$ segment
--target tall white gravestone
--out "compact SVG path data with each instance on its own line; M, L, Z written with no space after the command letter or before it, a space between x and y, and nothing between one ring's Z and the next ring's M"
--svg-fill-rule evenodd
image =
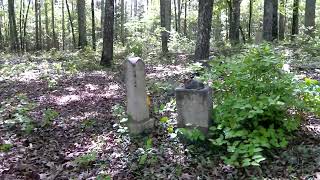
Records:
M149 108L147 104L147 97L145 77L145 64L141 59L137 57L129 58L126 62L126 82L127 104L127 112L129 120L128 123L128 127L131 134L137 134L141 133L146 130L154 128L154 120L149 118Z

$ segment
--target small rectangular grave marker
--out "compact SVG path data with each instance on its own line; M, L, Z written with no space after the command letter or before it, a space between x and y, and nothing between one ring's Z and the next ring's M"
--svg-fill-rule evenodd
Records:
M192 80L190 83L185 85L185 87L180 87L175 89L176 95L176 100L178 115L178 127L183 128L187 127L192 128L197 128L205 133L207 133L212 121L211 118L211 114L213 106L212 99L212 92L211 88L200 83L196 81Z
M133 58L129 58L126 62L126 77L127 109L127 113L129 118L128 125L130 133L137 134L141 133L146 130L154 128L154 120L149 118L149 108L147 102L147 97L145 77L145 65L143 61L137 57Z

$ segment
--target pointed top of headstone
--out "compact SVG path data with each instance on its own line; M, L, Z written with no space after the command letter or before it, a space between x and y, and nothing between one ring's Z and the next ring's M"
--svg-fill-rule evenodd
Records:
M139 62L143 63L144 65L144 63L140 57L129 57L128 60L131 64L137 64Z

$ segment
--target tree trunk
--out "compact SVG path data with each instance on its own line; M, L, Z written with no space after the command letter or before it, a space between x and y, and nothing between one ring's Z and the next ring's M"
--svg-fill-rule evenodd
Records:
M240 41L239 37L240 37L239 33L240 23L240 8L241 0L233 0L228 2L231 3L230 10L230 29L230 35L229 33L231 44L238 44Z
M77 4L78 20L79 39L79 43L78 45L80 49L82 49L87 45L86 30L86 11L85 4L86 6L85 0L77 0Z
M68 2L68 0L64 1L66 2L67 12L68 10L68 15L69 19L68 17L70 24L72 33L72 37L73 47L75 50L76 46L76 40L75 36L74 27L71 14Z
M124 18L125 13L124 8L125 4L124 6L124 0L121 0L121 18L120 16L121 20L121 24L120 35L121 41L124 47L125 43L124 28L125 18L124 20L125 16Z
M41 12L41 3L37 4L40 5L38 7L39 11L38 16L39 14L39 19L38 24L39 22L39 41L40 47L39 45L41 51L42 49L42 41L43 43L42 36L42 27Z
M105 0L101 0L101 36L103 36L103 31L104 33L103 29L104 23L105 9Z
M64 7L64 0L62 0L61 4L62 2L62 50L65 50L65 14L64 10L65 12Z
M248 30L248 38L250 42L251 39L251 33L252 19L253 4L252 0L250 0L249 5L249 15Z
M45 35L46 39L45 37L46 41L46 49L49 50L50 48L50 37L49 26L48 11L48 4L49 4L48 0L45 0L44 4L45 6L44 5L45 11L45 25L46 37Z
M59 47L57 40L55 29L55 23L54 14L54 10L55 0L52 0L51 2L52 10L51 8L52 12L52 24L51 22L52 26L52 33L53 43L52 43L54 48L58 49Z
M161 27L166 28L164 29L166 30L161 32L162 46L162 51L163 53L167 53L168 51L168 43L170 35L171 25L171 0L160 0L160 13L161 23Z
M25 4L24 0L21 0L20 3L19 23L19 36L20 44L20 48L23 52L23 38L22 34L23 35L22 31L23 17L23 13ZM0 30L1 32L1 28Z
M212 18L213 4L213 0L199 0L198 20L198 29L196 45L195 54L195 60L198 60L209 59L210 43L210 37Z
M285 34L285 16L284 12L281 12L280 10L279 23L279 38L280 40L284 40ZM280 5L282 10L283 9L285 12L285 0L281 0Z
M93 50L96 50L96 41L95 26L95 20L94 5L94 0L91 1L91 5L92 21L92 44Z
M181 0L177 0L178 15L177 18L177 25L178 29L177 27L179 34L181 31L181 16L182 12L181 7Z
M184 22L184 35L187 36L187 13L188 5L187 1L189 0L185 0L184 6L185 10L184 8L185 13Z
M299 0L294 0L293 7L292 25L292 28L291 39L294 40L296 35L298 35L299 31L299 26L298 28L299 22Z
M310 37L314 37L315 23L315 14L316 4L316 0L306 0L305 13L305 24L306 30L305 32L306 34L312 36Z
M23 33L24 31L23 35L23 39L25 50L27 50L27 49L28 45L27 47L26 34L27 36L26 30L28 15L31 2L31 0L29 0L28 3L27 9L24 22Z
M134 17L138 16L137 15L138 8L138 4L137 0L134 0Z
M264 8L263 25L263 39L267 41L272 41L273 39L272 35L273 17L273 4L271 0L264 0Z
M174 8L175 22L175 29L178 33L178 18L177 15L178 17L177 12L177 2L176 1L178 0L173 0L174 2Z
M273 11L272 28L272 40L277 40L278 38L278 0L272 0L273 5L273 9L272 13Z
M112 0L106 0L105 11L104 27L103 40L103 47L101 61L101 65L106 66L111 66L113 58L113 36L114 28L113 30L114 24L114 1Z
M39 16L39 10L38 6L39 2L38 0L35 0L35 32L36 30L35 34L36 46L36 50L40 50L40 45L39 40L40 42L39 33L39 18L38 20Z
M9 0L8 3L9 20L10 37L11 45L11 50L14 51L19 51L19 43L17 30L16 26L16 22L14 4L14 0Z

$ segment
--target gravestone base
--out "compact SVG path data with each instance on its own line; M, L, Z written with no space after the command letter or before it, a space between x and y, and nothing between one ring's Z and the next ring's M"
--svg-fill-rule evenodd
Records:
M152 131L153 127L154 129L154 119L149 119L145 121L135 122L128 122L128 127L130 131L131 134L140 134L144 132L147 132Z
M200 130L205 133L207 133L211 124L212 124L211 114L213 106L212 103L212 91L210 87L205 86L204 88L200 89L187 89L183 87L176 88L176 100L178 116L178 127L183 128L189 128L191 129L196 128Z

